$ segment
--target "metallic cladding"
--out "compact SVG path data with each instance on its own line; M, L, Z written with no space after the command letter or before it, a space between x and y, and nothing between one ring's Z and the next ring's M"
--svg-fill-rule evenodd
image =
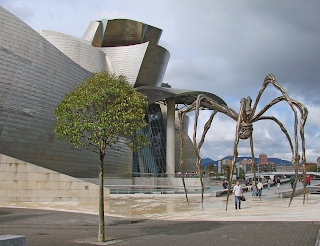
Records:
M102 43L103 35L103 25L101 21L91 21L85 33L82 38L82 40L88 41L90 44L91 45L95 47L101 47Z
M158 28L148 25L144 23L143 23L141 39L141 43L145 42L149 42L153 44L158 44L162 33L162 30Z
M74 149L71 145L57 139L54 133L56 121L54 110L63 97L93 72L102 71L107 71L126 76L131 86L137 87L148 96L151 103L171 97L175 97L178 103L181 98L192 98L197 94L191 91L174 89L167 90L160 88L170 55L167 50L157 45L163 30L136 21L128 20L109 20L105 29L105 21L91 22L82 40L56 31L42 31L38 33L0 6L0 153L75 177L96 178L98 173L98 156L92 152ZM121 177L132 177L133 154L124 143L119 143L120 152L108 148L105 169L106 176ZM148 164L142 166L153 172L164 172L165 166L165 146L163 142L165 138L164 129L160 124L154 122L148 125L151 134L156 129L164 136L152 135L153 145L159 147L158 136L161 141L161 151L155 155L156 148L145 149L146 153L138 157L141 163L154 160ZM186 151L185 155L188 171L192 171L195 160L192 143L185 132ZM148 109L160 114L167 112L161 106L161 112L153 105ZM153 118L154 112L150 113L149 117Z
M144 44L139 44L127 46L111 47L106 47L98 48L103 52L104 52L109 59L112 65L113 72L117 75L122 75L126 76L130 85L134 86L141 68L141 65L145 56L148 45L148 43L142 43Z
M129 84L135 87L144 86L161 86L163 78L170 56L169 52L162 47L157 45L162 33L161 29L136 21L124 19L116 19L112 20L108 20L107 25L105 29L104 36L100 50L106 54L106 59L108 64L112 64L108 70L118 75L123 75L127 77L129 81ZM91 22L83 39L89 42L95 35L93 30L97 30L100 34L96 23ZM65 50L64 45L61 50Z
M56 122L54 111L57 105L64 97L65 93L69 92L91 73L65 55L39 34L12 14L0 6L0 138L0 152L6 155L69 175L77 177L97 177L99 157L88 151L74 149L71 145L57 139L54 133L54 129ZM124 144L120 144L120 151L107 150L107 157L105 168L107 176L125 176L130 177L132 172L132 153ZM67 42L66 45L73 44Z
M169 52L167 50L160 46L149 43L148 47L141 66L139 74L136 81L135 87L144 86L151 86L160 87L163 79L165 72L170 56Z
M132 20L126 19L115 19L113 20L108 20L108 22L104 33L104 37L102 43L102 47L107 47L122 46L131 45L148 42L157 45L162 34L162 30L156 27L151 26L144 23Z
M106 56L103 52L89 44L85 41L69 35L60 32L43 30L38 32L41 35L53 45L72 60L90 72L109 71L113 70L107 62Z
M138 91L146 95L147 96L147 100L149 104L164 100L170 98L174 97L175 99L176 104L184 104L189 105L193 103L196 99L199 94L204 94L209 98L213 100L222 105L226 105L226 103L219 97L214 94L206 92L200 91L194 91L182 89L172 88L160 87L146 86L142 86L137 88ZM209 105L202 105L202 106L210 108Z
M123 46L128 45L139 44L141 41L142 28L143 24L142 22L124 19L116 19L114 20L108 20L107 26L106 27L102 44L102 47L106 47Z

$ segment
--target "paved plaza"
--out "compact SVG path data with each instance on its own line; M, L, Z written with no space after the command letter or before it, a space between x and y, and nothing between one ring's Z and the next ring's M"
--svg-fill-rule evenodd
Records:
M289 199L274 198L274 192L282 191L290 189L290 184L283 184L279 190L274 186L270 190L264 189L261 198L252 196L250 192L245 193L247 201L242 202L242 210L234 210L234 198L230 197L228 211L225 210L226 196L218 197L211 197L207 193L204 198L204 209L201 208L201 195L197 194L189 195L189 205L186 201L184 195L149 195L145 194L127 195L112 195L106 205L106 233L108 237L119 240L116 245L315 245L320 227L320 195L309 195L303 206L303 196L295 197L290 207L288 207ZM57 202L45 203L39 202L35 203L0 203L0 228L1 234L19 234L27 236L27 245L85 245L79 242L84 241L97 237L98 228L97 203L81 202Z

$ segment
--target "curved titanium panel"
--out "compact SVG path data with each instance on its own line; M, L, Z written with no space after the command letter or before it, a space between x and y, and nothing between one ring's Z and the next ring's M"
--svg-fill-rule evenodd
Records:
M143 24L142 30L141 43L145 42L149 42L153 44L158 44L159 41L162 33L162 29L157 28L153 26L148 25L144 23Z
M107 26L106 27L102 44L102 47L108 47L121 46L137 44L141 43L142 28L143 24L142 22L134 21L135 20L121 19L116 19L112 20L108 20Z
M176 105L177 104L186 104L188 105L193 103L196 99L199 94L204 94L204 95L222 105L228 106L227 105L220 97L219 97L214 94L206 92L200 91L195 91L180 89L173 88L157 87L147 86L143 86L137 88L138 91L146 95L147 96L147 100L149 104L159 101L162 101L169 98L175 98ZM203 106L209 108L209 106L204 104Z
M108 71L112 71L112 69L108 63L107 64L106 55L98 49L90 45L85 41L69 35L54 31L41 30L39 33L41 35L58 49L72 60L87 70L91 72Z
M167 50L160 46L149 43L145 56L141 65L141 68L136 82L135 87L144 86L155 86L160 87L163 80L163 79L165 72L170 56L169 52Z
M91 21L85 33L82 38L82 40L88 41L90 44L91 45L95 47L101 47L102 42L103 30L103 25L101 22L97 21Z
M133 86L135 85L140 69L142 63L148 46L148 43L126 46L112 47L108 47L98 48L106 54L112 64L113 68L113 72L117 75L122 75L126 76L130 85Z
M97 155L91 152L76 150L71 145L57 139L54 133L56 122L54 111L57 105L64 97L65 93L69 92L91 73L74 62L55 47L35 31L5 9L0 6L0 117L0 153L66 174L78 177L97 177L99 159ZM107 176L131 176L132 168L132 153L125 145L121 144L121 149L118 153L108 148L105 168Z
M158 44L160 37L162 33L162 30L156 27L151 26L144 23L132 20L126 19L116 19L112 20L108 20L108 22L104 34L103 42L102 43L102 47L108 47L121 46L132 45L142 43L149 42L153 44Z

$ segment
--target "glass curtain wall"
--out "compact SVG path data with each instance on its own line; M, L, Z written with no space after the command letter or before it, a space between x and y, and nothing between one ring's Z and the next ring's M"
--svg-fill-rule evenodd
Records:
M147 127L139 130L138 134L142 134L146 135L150 143L144 148L139 151L133 153L133 176L145 176L149 175L158 176L165 176L166 170L166 130L164 124L160 106L157 104L150 104L147 109L146 120L148 123Z

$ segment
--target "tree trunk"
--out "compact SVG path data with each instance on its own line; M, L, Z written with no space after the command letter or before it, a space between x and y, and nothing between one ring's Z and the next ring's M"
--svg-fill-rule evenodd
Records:
M105 154L100 152L100 156L99 175L99 214L99 227L98 242L105 242L105 238L104 221L104 198L103 179L103 162Z

